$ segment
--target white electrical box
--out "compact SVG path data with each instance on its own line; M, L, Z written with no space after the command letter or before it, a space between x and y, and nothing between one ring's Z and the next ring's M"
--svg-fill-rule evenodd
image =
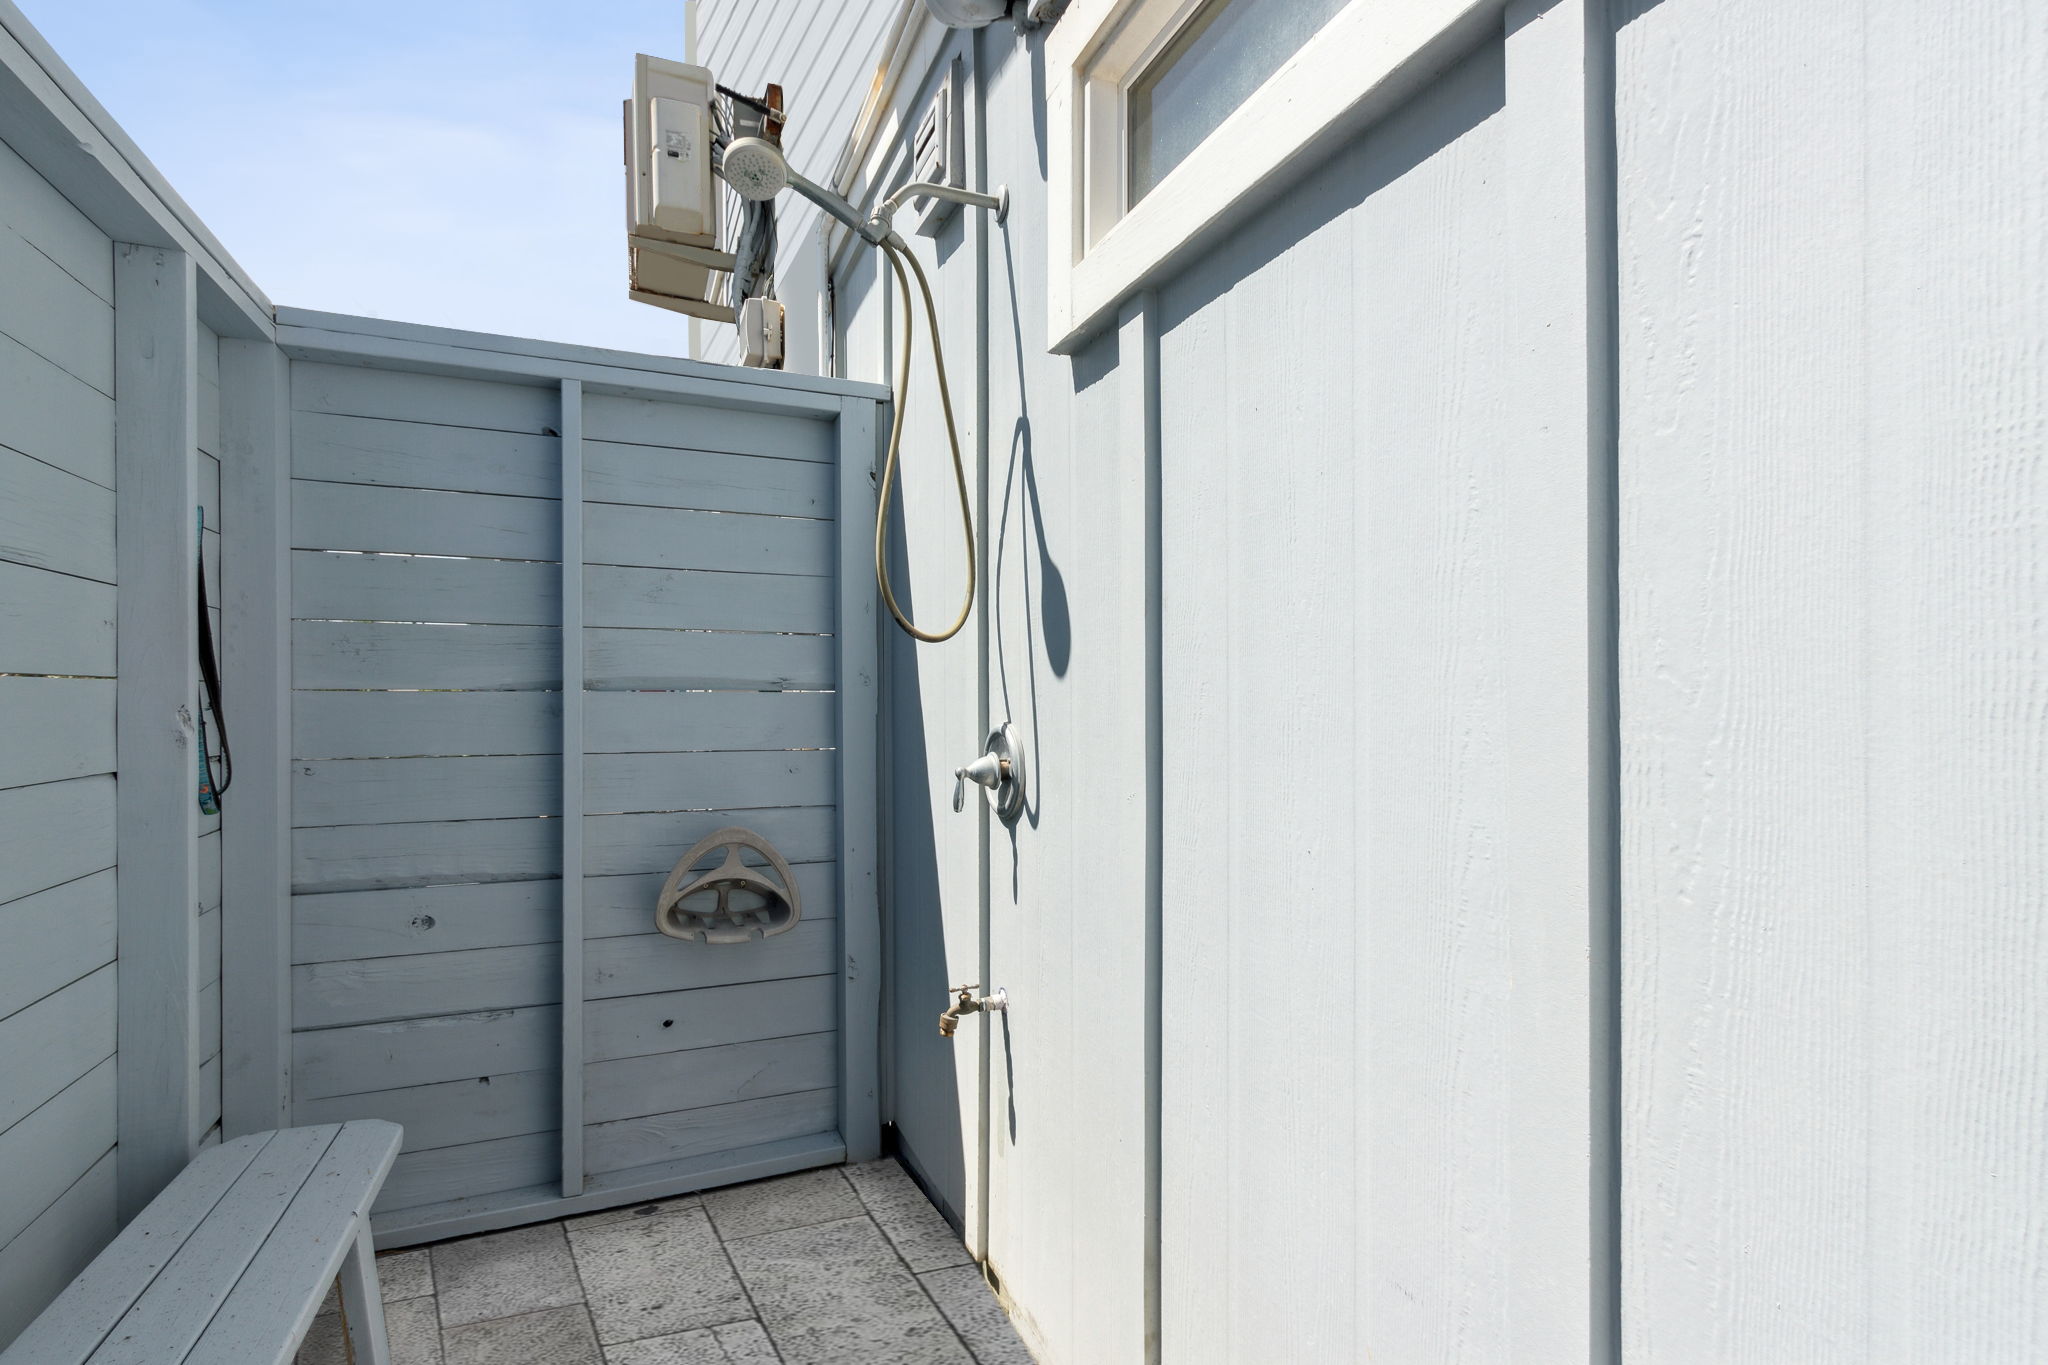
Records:
M785 312L784 306L778 300L754 297L743 301L738 314L738 322L743 364L749 367L779 369L783 367Z
M712 73L704 68L641 54L636 56L633 95L625 106L630 296L636 300L716 320L732 321L732 309L710 303L714 271L730 272L734 263L730 254L717 250L720 202L712 171L711 108L715 93Z

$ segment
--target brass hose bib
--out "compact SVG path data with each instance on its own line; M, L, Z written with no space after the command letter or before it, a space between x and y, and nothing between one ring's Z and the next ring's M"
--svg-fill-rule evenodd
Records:
M978 1012L1002 1012L1007 1010L1007 993L1000 988L990 995L977 998L973 993L981 987L977 984L954 987L958 999L940 1016L939 1030L942 1037L952 1038L963 1015Z

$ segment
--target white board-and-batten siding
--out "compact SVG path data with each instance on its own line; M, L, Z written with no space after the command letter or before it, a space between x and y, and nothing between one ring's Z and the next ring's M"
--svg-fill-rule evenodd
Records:
M292 368L293 918L290 1004L295 1119L382 1116L404 1124L406 1145L378 1206L386 1227L426 1227L442 1206L538 1200L560 1172L565 1188L743 1148L832 1136L837 1128L839 1052L836 772L836 452L830 427L815 420L545 386L302 361ZM725 823L759 829L792 860L805 901L801 925L749 949L705 949L654 933L653 896L670 865L699 835ZM576 431L582 491L577 573L562 572L565 431ZM562 1143L562 1049L579 1048L581 1141ZM576 903L565 905L560 818L573 808L582 828ZM576 705L581 781L572 804L563 788L564 697ZM564 651L563 583L579 581L580 649ZM575 997L563 1017L564 928L577 922Z

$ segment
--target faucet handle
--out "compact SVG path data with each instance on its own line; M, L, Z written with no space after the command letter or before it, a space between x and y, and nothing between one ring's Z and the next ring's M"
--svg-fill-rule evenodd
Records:
M1007 776L1007 765L999 754L990 750L955 772L956 783L953 796L953 810L957 813L964 810L967 781L971 781L991 791L999 789Z

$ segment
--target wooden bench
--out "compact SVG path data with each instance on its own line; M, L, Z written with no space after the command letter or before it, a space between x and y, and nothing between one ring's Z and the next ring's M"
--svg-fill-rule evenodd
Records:
M200 1154L137 1216L0 1358L7 1365L289 1365L338 1273L357 1365L389 1365L368 1212L398 1152L402 1129L388 1122L369 1120L250 1134Z

